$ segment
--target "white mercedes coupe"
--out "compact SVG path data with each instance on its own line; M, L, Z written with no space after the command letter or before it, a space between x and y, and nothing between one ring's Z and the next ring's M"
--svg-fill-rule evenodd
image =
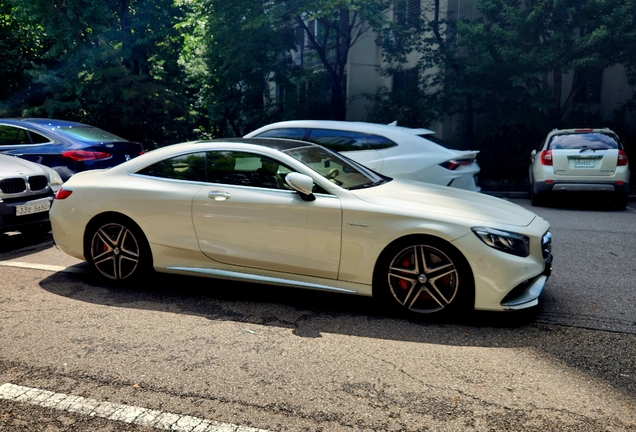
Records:
M501 311L522 309L535 306L551 271L551 236L548 222L530 211L504 200L469 191L382 176L324 147L301 141L258 138L240 138L183 143L161 148L109 169L81 172L71 177L57 193L50 214L55 244L64 252L87 261L102 278L122 282L137 280L149 270L364 295L377 297L409 314L448 313L464 308Z

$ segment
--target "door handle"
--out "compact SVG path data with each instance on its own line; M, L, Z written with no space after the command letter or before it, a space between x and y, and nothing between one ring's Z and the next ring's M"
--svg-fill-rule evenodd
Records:
M219 201L223 201L229 199L231 196L231 194L227 192L221 191L212 191L208 193L208 197L215 200Z

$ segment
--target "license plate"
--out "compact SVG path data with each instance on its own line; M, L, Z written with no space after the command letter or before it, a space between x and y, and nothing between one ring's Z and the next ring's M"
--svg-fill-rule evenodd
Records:
M28 202L22 205L16 206L16 216L20 216L49 211L51 206L51 200L47 200L37 201Z
M593 159L575 159L574 162L574 167L579 168L593 168L595 165L595 160Z

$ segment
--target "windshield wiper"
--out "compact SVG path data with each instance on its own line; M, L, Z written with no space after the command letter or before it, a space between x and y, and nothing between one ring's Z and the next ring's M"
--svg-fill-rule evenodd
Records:
M590 150L594 152L596 152L598 150L609 150L609 148L591 148L585 147L580 150L580 153L583 153L585 151Z

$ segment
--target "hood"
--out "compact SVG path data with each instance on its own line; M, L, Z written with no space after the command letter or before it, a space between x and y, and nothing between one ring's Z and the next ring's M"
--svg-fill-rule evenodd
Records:
M42 175L48 175L48 173L43 166L29 161L27 160L12 156L0 154L0 178L7 178L25 175L27 176ZM18 175L19 170L22 174Z
M537 215L520 206L505 200L480 193L426 183L394 179L386 184L372 188L352 191L358 198L370 203L413 211L418 211L428 214L434 214L463 219L473 220L475 224L490 223L495 223L519 226L528 226Z

